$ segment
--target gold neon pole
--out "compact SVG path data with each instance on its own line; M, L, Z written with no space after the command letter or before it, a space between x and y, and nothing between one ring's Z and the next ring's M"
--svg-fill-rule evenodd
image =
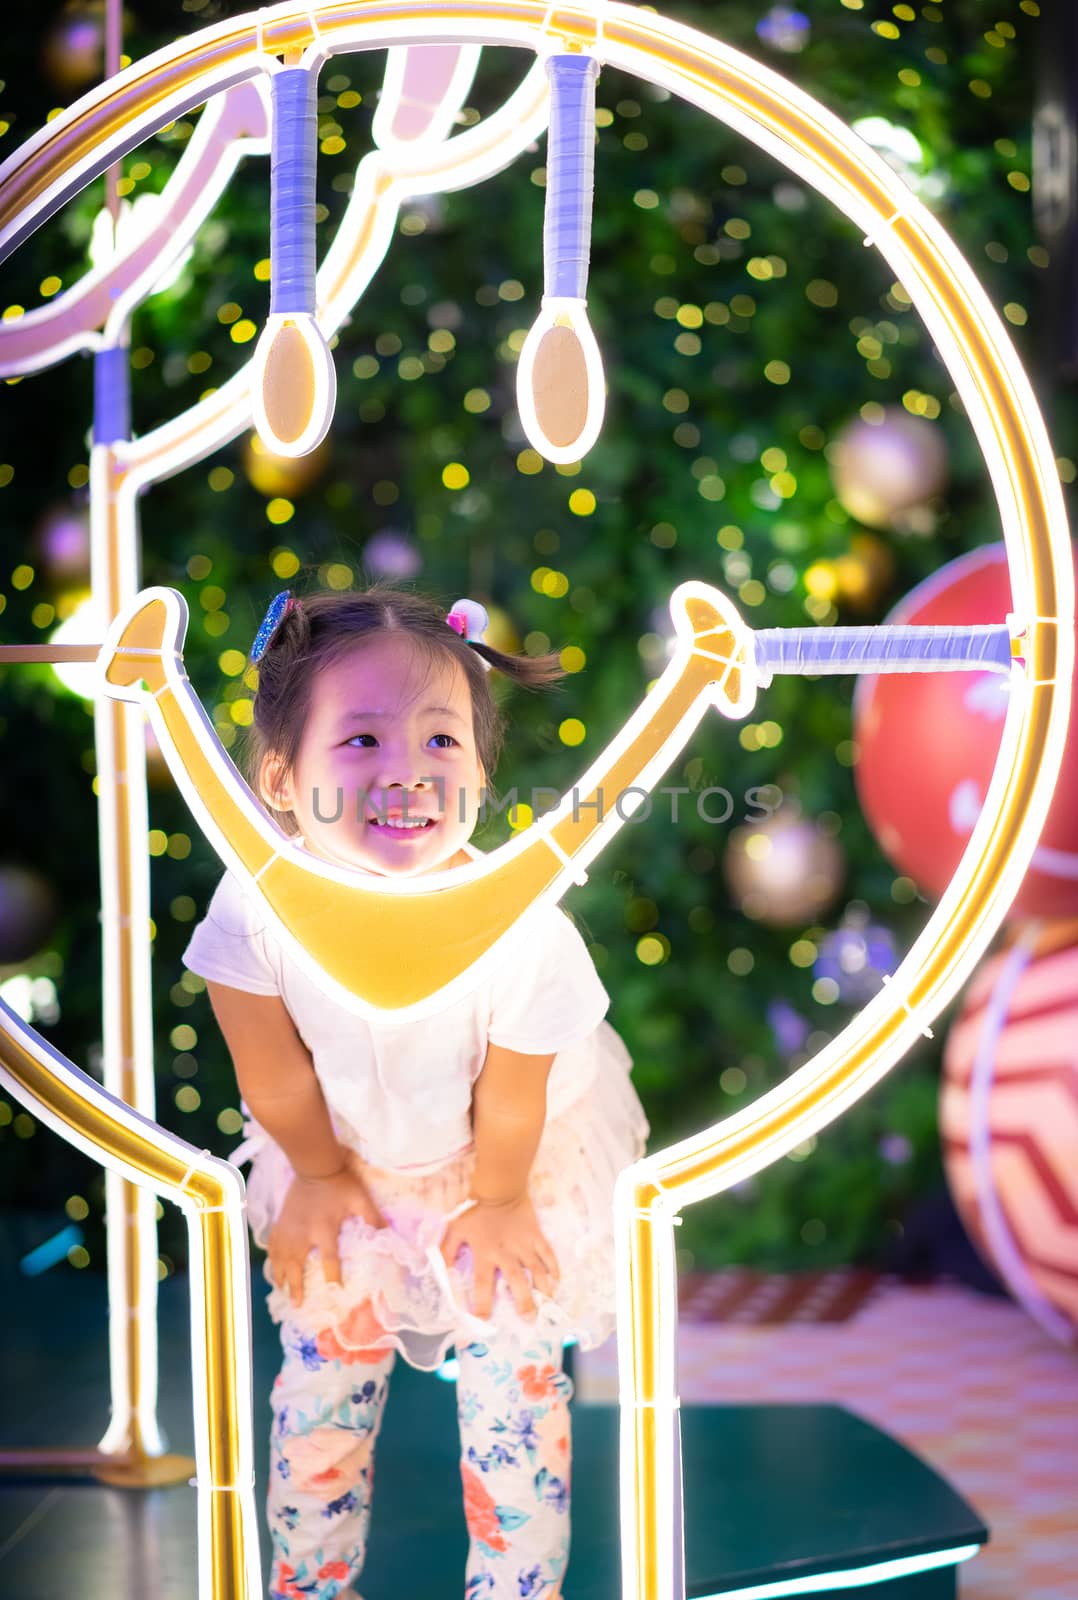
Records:
M99 696L95 708L102 941L103 1078L106 1090L151 1123L155 1115L152 1035L144 725L140 709ZM138 1488L187 1482L195 1465L190 1457L167 1452L157 1421L157 1253L154 1193L110 1168L106 1172L106 1231L109 1296L110 1420L97 1448L27 1449L0 1453L0 1473L16 1476L29 1470L82 1473L117 1486ZM120 475L112 445L97 445L91 455L92 588L110 614L124 603L126 587L137 582L137 522L117 515ZM88 661L96 658L95 646L0 646L0 662Z
M145 1002L151 993L145 735L136 710L97 698L94 707L102 941L103 1078L106 1089L152 1121L156 1116L152 1011ZM97 1448L103 1460L91 1470L104 1481L131 1487L183 1482L191 1473L188 1458L167 1453L158 1420L157 1233L154 1194L108 1169L104 1180L109 1319L110 1419ZM110 620L126 601L124 577L136 582L140 566L137 513L122 523L116 511L121 471L114 452L118 439L109 434L107 442L93 445L90 464L91 590ZM113 79L121 68L122 0L106 0L105 78ZM105 173L105 191L114 251L118 245L120 165L114 162ZM129 383L127 357L130 323L126 317L112 333L113 350L123 356L125 393Z
M1031 857L1063 752L1073 658L1073 579L1065 517L1051 450L1033 396L998 317L941 228L883 162L840 121L779 75L695 31L625 5L556 6L538 0L364 4L280 5L261 19L233 19L151 57L50 124L6 164L0 204L0 241L14 242L103 167L99 147L111 135L134 143L184 108L257 71L261 51L304 50L317 38L326 53L422 41L434 28L439 41L593 48L603 61L667 88L765 148L854 219L901 277L950 371L985 457L1001 513L1018 624L1025 632L1024 665L1013 674L1011 710L990 792L953 883L883 994L819 1057L747 1112L629 1170L618 1189L619 1350L623 1379L622 1513L624 1593L635 1600L677 1600L684 1590L676 1493L677 1439L673 1369L676 1304L669 1236L673 1212L764 1166L841 1113L888 1071L957 989L998 926Z
M149 992L149 899L144 847L148 828L144 736L127 709L110 706L98 698L94 707L102 929L103 1011L103 1075L106 1088L152 1120L156 1113L151 1015L136 1002ZM109 1292L111 1418L98 1450L116 1459L98 1473L108 1481L137 1485L182 1481L188 1470L185 1458L166 1456L157 1420L157 1232L152 1193L128 1182L111 1170L106 1173L106 1245ZM123 603L121 528L115 507L119 471L112 440L91 453L91 593L104 601L108 619ZM108 0L106 11L106 81L120 71L122 16L119 0ZM117 162L105 172L106 203L116 247L120 212ZM126 565L138 567L137 520L132 518ZM116 347L126 352L130 323L117 330Z
M98 697L95 704L102 932L103 1008L103 1075L106 1089L152 1121L156 1115L151 995L149 875L147 869L148 816L144 719L136 708ZM102 1457L94 1474L109 1483L137 1487L187 1481L192 1467L188 1457L167 1452L156 1415L158 1386L157 1317L157 1233L153 1194L110 1171L106 1176L106 1234L109 1291L111 1419L98 1447ZM109 619L127 604L140 567L136 507L127 519L118 515L123 476L113 443L95 445L91 455L91 589Z
M106 1165L107 1172L153 1198L156 1193L180 1206L187 1220L192 1279L191 1322L196 1466L198 1475L199 1595L221 1600L261 1600L261 1571L250 1432L236 1426L236 1418L250 1415L252 1400L250 1263L242 1176L227 1162L197 1149L138 1113L75 1066L0 1001L0 1084L60 1137Z
M150 985L149 890L146 860L148 826L144 723L137 709L99 697L94 707L101 907L103 1079L106 1089L152 1122L156 1113ZM109 1315L109 1421L96 1449L69 1447L5 1452L0 1468L8 1476L41 1469L83 1473L117 1486L137 1488L187 1482L195 1465L189 1456L169 1453L158 1422L157 1235L154 1194L108 1169L105 1178L106 1249ZM117 438L95 444L90 455L91 590L109 620L125 604L139 571L137 516L121 517L117 508L122 469L116 458ZM118 0L108 0L106 23L106 80L120 70L122 20ZM129 319L121 317L98 348L119 357L123 370L114 380L126 392ZM106 206L115 251L119 218L118 165L113 163L105 173Z

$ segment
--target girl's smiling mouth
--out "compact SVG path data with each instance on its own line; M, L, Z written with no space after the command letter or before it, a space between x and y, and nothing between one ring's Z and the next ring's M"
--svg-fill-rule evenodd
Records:
M433 831L438 825L438 818L407 817L403 812L391 816L367 818L367 825L378 830L384 837L409 838Z

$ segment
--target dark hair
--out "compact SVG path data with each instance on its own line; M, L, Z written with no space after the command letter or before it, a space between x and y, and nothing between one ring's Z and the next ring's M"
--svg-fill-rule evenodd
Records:
M314 678L321 669L347 654L361 640L390 632L407 634L430 662L457 662L465 674L470 693L477 752L490 786L502 746L506 724L479 656L511 681L531 689L550 685L566 674L556 653L533 656L505 653L481 641L466 642L445 620L450 607L432 597L396 587L384 580L361 591L318 591L297 597L257 664L258 683L251 724L246 732L241 759L249 784L258 793L258 773L265 755L273 751L290 771L296 760ZM277 811L274 818L293 836L300 831L291 812Z

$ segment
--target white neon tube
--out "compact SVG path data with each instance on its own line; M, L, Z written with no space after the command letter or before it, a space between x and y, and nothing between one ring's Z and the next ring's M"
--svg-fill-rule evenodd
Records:
M721 1591L708 1596L705 1600L777 1600L781 1597L813 1593L823 1590L852 1589L872 1586L948 1566L956 1566L976 1555L981 1547L975 1544L876 1563L861 1568L830 1572L808 1577Z

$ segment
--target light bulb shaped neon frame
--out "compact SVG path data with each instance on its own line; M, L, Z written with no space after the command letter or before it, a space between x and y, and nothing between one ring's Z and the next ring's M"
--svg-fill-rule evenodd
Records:
M873 151L827 110L773 71L689 28L617 3L557 7L535 0L403 0L398 4L281 4L257 19L235 18L138 63L44 128L0 170L0 238L24 235L85 181L164 122L257 69L258 50L303 50L317 37L329 53L426 40L540 47L553 35L698 106L767 150L856 221L902 279L951 374L987 461L1008 549L1015 611L1028 633L1026 672L1017 675L998 761L982 813L948 892L883 994L819 1057L745 1112L631 1168L618 1183L618 1261L622 1319L619 1342L625 1420L622 1461L623 1582L626 1600L676 1600L684 1591L680 1515L674 1496L677 1457L675 1381L676 1305L671 1221L681 1206L717 1193L832 1121L889 1070L956 991L1002 920L1036 844L1063 752L1073 656L1073 579L1065 516L1052 451L1030 388L999 318L940 226ZM231 1589L214 1589L215 1600L244 1593L243 1563L235 1561Z
M419 148L447 140L453 129L454 119L472 85L481 55L480 47L448 47L441 45L389 49L383 85L370 130L376 145L383 150ZM409 131L401 131L402 122Z
M251 374L251 403L256 430L268 450L286 457L299 457L312 451L329 431L336 399L336 370L329 344L316 316L315 204L318 143L317 87L322 56L309 50L297 65L278 65L270 75L273 123L271 158L271 301L269 314L255 349Z
M544 229L544 289L539 316L530 328L519 356L516 384L518 411L525 434L532 446L551 463L564 464L581 460L599 436L605 410L605 379L601 354L588 318L586 294L590 249L595 157L595 98L598 64L594 56L577 51L551 55L546 62L551 88ZM572 434L566 427L566 384L583 387L583 411ZM545 350L550 335L561 329L561 350L553 355ZM548 424L558 422L560 438L555 439Z
M146 221L128 243L126 229L122 229L121 249L47 303L0 327L0 377L23 375L46 368L79 351L115 343L137 307L153 293L157 284L174 270L197 231L224 192L238 164L247 156L264 156L269 154L270 121L264 80L260 78L238 84L207 105L165 186L145 213Z

